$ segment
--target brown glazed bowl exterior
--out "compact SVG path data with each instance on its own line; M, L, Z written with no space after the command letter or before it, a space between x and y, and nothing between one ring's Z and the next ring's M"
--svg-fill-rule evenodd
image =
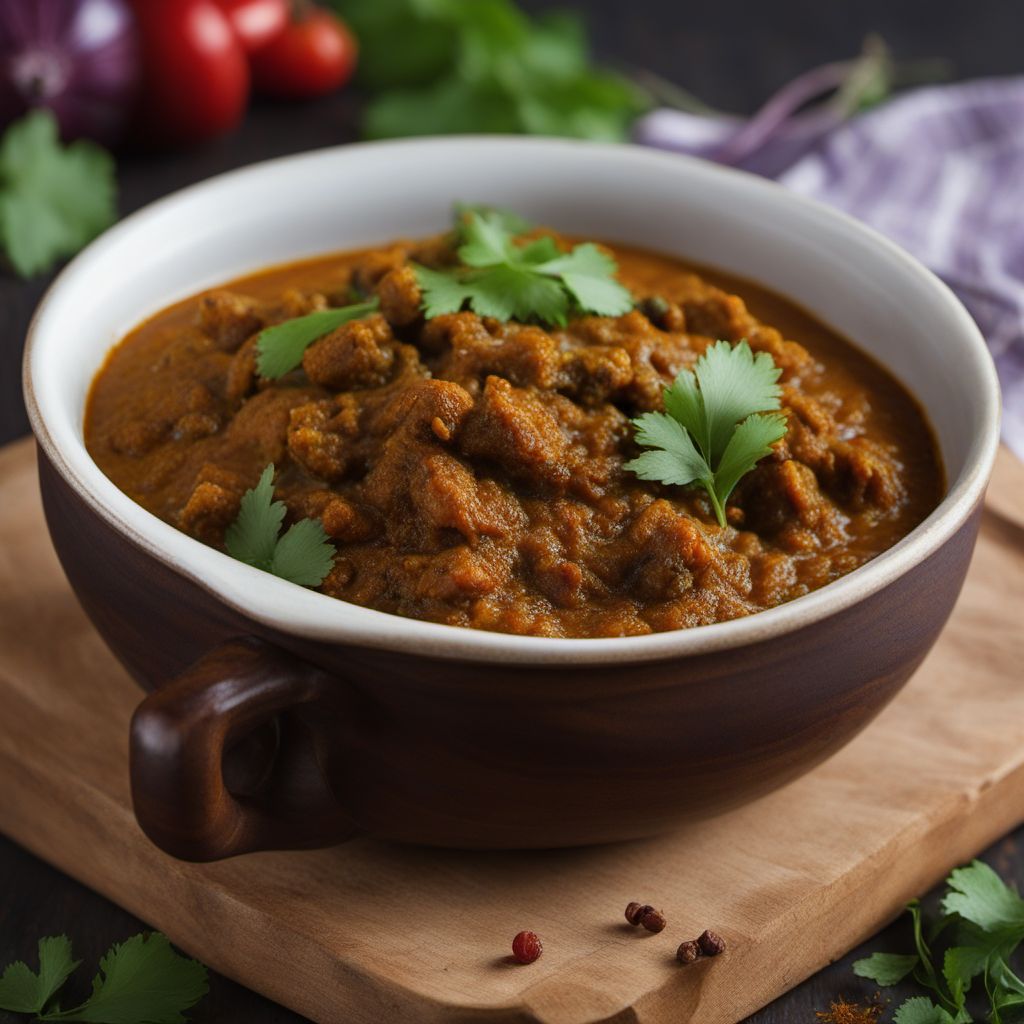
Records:
M303 710L289 712L308 735L293 740L311 743L337 809L322 815L323 829L282 817L282 830L266 840L275 848L332 842L354 831L414 843L471 848L555 847L629 839L659 833L684 820L712 815L757 797L800 775L845 744L891 700L926 655L950 614L966 572L979 524L975 513L937 553L868 600L804 629L748 646L691 658L634 664L571 666L487 665L301 640L247 619L151 557L92 513L41 454L40 479L50 533L67 576L98 631L143 688L154 690L176 679L193 663L233 641L265 643L327 674L326 694ZM220 835L209 847L201 826L146 810L151 836L167 851L190 860L221 856ZM271 772L274 745L258 750L240 772L258 779ZM316 798L296 793L295 815Z
M488 162L523 155L575 170L612 165L611 183L626 173L687 179L714 205L719 187L783 220L804 218L806 238L819 229L849 239L849 261L884 276L905 274L910 302L944 317L965 403L957 417L973 417L968 447L955 449L963 424L946 425L944 379L922 380L918 392L935 423L951 473L950 494L926 525L878 562L789 606L736 622L673 634L605 641L538 641L407 622L288 587L268 613L255 606L267 587L286 587L176 533L127 501L92 467L80 441L80 408L61 411L82 396L104 350L69 367L59 335L62 309L98 283L147 223L130 220L74 263L42 306L26 358L26 393L40 447L40 485L53 543L78 598L107 643L148 695L132 722L131 771L136 814L149 837L182 859L213 859L257 849L321 846L361 833L408 842L465 848L538 848L609 842L646 836L740 805L799 776L844 745L886 705L925 657L951 612L969 564L998 435L998 390L982 341L956 300L928 273L873 234L827 211L742 176L670 158L601 147L518 140L430 142L332 152L264 168L236 187L297 174L318 160L333 175L351 163L397 153L426 165L447 158ZM199 560L234 579L242 586L226 595ZM482 195L483 199L532 211L526 195ZM188 212L189 192L150 217ZM294 620L301 604L320 625Z

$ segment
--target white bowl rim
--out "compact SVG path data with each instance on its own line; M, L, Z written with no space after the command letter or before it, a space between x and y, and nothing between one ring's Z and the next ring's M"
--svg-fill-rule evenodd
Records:
M99 517L148 553L236 611L274 630L312 640L472 662L575 665L649 662L693 656L750 645L793 632L834 615L880 591L934 554L961 528L982 499L999 446L1000 399L997 373L982 335L961 302L943 282L902 248L848 215L761 178L691 157L633 146L562 139L494 135L430 137L348 144L273 159L225 172L165 196L124 218L77 255L60 273L41 300L28 330L23 363L24 393L30 421L40 447L63 478ZM443 147L466 152L478 147L556 152L585 150L588 161L613 153L637 162L673 163L691 176L731 176L736 187L758 191L782 210L799 207L868 242L919 284L949 317L949 326L983 384L984 425L971 442L963 469L935 510L900 542L850 574L788 603L742 618L687 629L627 637L580 639L521 636L427 622L363 608L360 623L345 621L350 603L303 589L309 600L294 601L295 586L252 568L200 543L149 513L113 486L78 442L77 450L66 450L55 440L46 416L45 378L36 363L49 308L69 282L90 272L90 263L166 208L245 176L286 174L289 168L307 161L338 159L342 154L394 150L397 159L412 160L410 149ZM200 550L217 559L202 569L196 563ZM209 565L217 565L216 579L210 579Z

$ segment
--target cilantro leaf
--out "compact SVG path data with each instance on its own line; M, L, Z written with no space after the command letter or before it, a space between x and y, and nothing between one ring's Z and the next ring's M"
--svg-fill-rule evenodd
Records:
M624 467L645 479L672 485L698 484L707 492L720 526L726 527L724 506L739 480L757 464L787 432L786 417L764 411L779 409L781 392L776 384L780 371L766 352L754 355L745 341L734 347L722 340L707 350L697 361L694 370L683 370L664 392L665 413L648 413L632 420L638 445L662 450L644 453Z
M361 45L360 80L376 93L365 108L364 131L369 137L480 132L551 134L617 141L625 139L632 119L652 104L650 96L627 78L591 65L583 24L577 16L553 13L531 18L509 0L332 0L359 35Z
M528 221L515 212L482 204L456 202L453 206L461 237L466 238L462 227L471 214L476 214L496 219L506 233L513 235L523 234L531 229L533 225Z
M943 975L953 1001L959 1006L963 1006L966 994L974 978L985 971L989 961L989 950L974 946L955 946L946 950L943 960Z
M51 1001L80 962L72 960L71 944L66 935L39 940L40 971L37 976L21 961L9 965L0 979L0 1009L35 1014L37 1021L71 1021L95 1024L184 1024L183 1011L194 1005L207 992L207 972L204 966L173 952L166 935L155 933L149 936L141 934L111 948L100 962L100 971L93 980L91 996L78 1007L62 1010Z
M780 408L781 389L777 383L781 370L766 351L754 354L745 340L734 347L721 341L707 349L696 365L695 374L705 408L706 439L701 448L713 465L720 459L732 435L735 424L751 413Z
M262 472L259 482L243 496L238 515L225 534L225 548L231 556L252 566L302 586L318 586L331 570L335 551L318 519L306 519L293 524L283 536L278 537L287 510L283 502L273 500L274 464L269 464Z
M425 317L429 319L445 314L457 312L474 296L474 288L470 282L462 280L457 276L449 272L434 270L417 264L412 264L423 296L423 309Z
M884 987L894 986L908 975L920 963L917 954L908 954L874 953L869 957L855 961L853 965L853 971L855 975L869 979Z
M875 954L854 964L854 972L884 985L894 984L909 974L932 995L910 998L895 1012L894 1024L970 1024L975 1019L967 1007L967 996L976 978L982 978L990 1009L987 1019L991 1024L1002 1024L1004 1011L1016 1020L1024 1006L1024 981L1012 971L1008 962L1024 938L1024 902L991 868L979 861L953 871L947 880L948 890L941 904L945 915L930 931L931 941L935 943L950 924L958 925L955 938L936 959L925 941L920 902L915 900L908 903L917 955ZM941 962L941 972L936 969L935 959Z
M521 262L540 269L541 265L549 263L561 254L553 238L549 236L543 236L525 244L519 251L518 257ZM614 267L611 272L614 273Z
M273 501L273 487L274 467L271 463L264 469L256 486L245 493L241 501L238 515L225 534L225 546L232 557L258 568L269 571L286 511L284 503Z
M326 534L319 520L305 519L292 525L277 542L269 568L273 574L303 586L318 586L332 569L336 549L328 542Z
M63 935L39 939L38 945L39 973L35 974L24 962L18 961L7 966L0 980L0 1009L17 1012L40 1014L51 999L78 965L79 961L73 961L70 939Z
M895 1011L894 1018L895 1024L954 1024L955 1019L943 1008L935 1004L928 998L924 996L919 996L908 999Z
M148 936L141 934L111 948L100 962L100 973L94 978L92 995L85 1003L74 1009L44 1015L43 1020L87 1022L94 1024L184 1024L183 1011L192 1007L208 990L206 967L175 953L165 935L155 933Z
M456 207L460 243L457 252L462 265L452 270L437 270L414 265L421 291L424 311L428 318L457 311L467 305L480 315L505 320L534 320L562 326L567 322L571 304L582 312L613 316L623 314L633 307L632 295L613 277L618 269L613 258L591 243L579 245L568 253L561 253L552 237L543 237L520 244L515 239L528 226L514 215L485 208Z
M473 267L488 267L517 261L517 252L513 242L513 236L502 216L492 209L481 212L471 211L463 218L461 236L463 241L458 250L458 256L465 265Z
M987 931L1004 928L1020 930L1024 938L1024 900L1006 885L992 869L981 861L975 860L968 866L954 870L947 881L951 891L943 899L942 906L945 913L955 914Z
M611 256L592 243L585 243L575 247L570 253L560 255L538 266L536 271L552 276L558 276L580 308L598 315L619 316L629 311L633 306L633 298L627 289L614 279L617 266Z
M306 349L315 341L345 323L371 315L379 309L379 300L375 297L366 302L333 309L323 310L289 320L260 332L257 343L257 369L261 376L270 379L276 379L297 368L301 363Z
M56 120L50 111L37 109L9 126L0 142L0 240L14 269L25 278L48 270L57 260L74 254L116 220L114 162L107 152L93 143L80 140L65 147L60 142Z
M633 420L636 443L661 450L645 452L626 466L643 479L652 480L674 485L686 485L696 481L704 482L713 480L713 475L703 456L696 448L687 430L672 417L663 413L647 413Z
M470 300L471 306L478 314L502 320L527 320L533 318L556 325L566 325L569 302L558 282L537 275L525 266L514 265L493 268L471 280L473 290Z
M663 401L666 412L686 429L692 437L698 440L703 450L707 450L708 444L706 425L706 412L703 399L697 384L697 376L693 373L679 373L673 382L663 393Z
M722 455L714 476L715 490L721 505L725 504L740 479L753 469L757 462L771 453L773 444L785 435L787 427L786 417L778 413L754 413L738 424L735 428Z

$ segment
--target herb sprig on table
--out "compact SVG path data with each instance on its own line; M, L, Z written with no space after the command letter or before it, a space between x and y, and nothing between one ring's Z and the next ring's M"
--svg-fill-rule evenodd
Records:
M302 586L318 586L331 570L335 552L319 519L304 519L294 523L282 536L280 532L287 509L283 502L273 500L274 465L270 464L264 470L257 485L243 496L238 516L225 534L225 548L231 556L252 566Z
M77 141L65 147L60 141L55 116L47 110L35 110L6 129L0 144L0 243L14 269L24 278L49 270L58 260L74 254L114 222L116 190L113 160L104 149L88 141Z
M1010 967L1011 958L1024 939L1024 902L988 865L976 860L966 867L954 870L947 880L948 890L941 903L944 916L925 938L921 906L916 900L907 905L912 918L916 952L906 954L878 953L854 963L854 973L887 988L910 976L931 994L913 997L901 1003L894 1015L895 1024L971 1024L973 1018L967 1007L967 995L979 978L989 1005L988 1022L997 1024L1020 1019L1024 1011L1024 981ZM953 937L939 959L931 947L944 931Z
M186 1019L182 1014L206 994L208 988L207 969L201 964L177 954L163 933L140 934L112 947L101 960L89 998L79 1005L62 1010L56 996L81 962L73 959L71 941L64 935L40 939L38 945L39 969L36 973L19 960L7 966L0 978L0 1009L33 1015L36 1021L91 1022L95 1024L182 1024Z
M457 311L467 305L478 314L502 320L535 320L564 326L571 310L614 317L629 311L634 304L630 292L614 278L618 266L612 257L593 243L582 243L563 253L551 237L545 236L520 243L515 236L522 232L518 222L505 212L467 208L460 214L460 244L456 252L462 266L439 271L416 265L415 270L423 295L423 309L428 318Z
M720 526L726 527L725 504L739 480L757 464L786 433L786 416L772 411L780 408L781 390L777 382L781 372L768 353L754 354L745 340L734 346L721 340L699 357L693 371L683 370L664 392L665 412L648 412L632 420L637 444L651 449L625 465L642 479L670 485L697 485L706 491Z

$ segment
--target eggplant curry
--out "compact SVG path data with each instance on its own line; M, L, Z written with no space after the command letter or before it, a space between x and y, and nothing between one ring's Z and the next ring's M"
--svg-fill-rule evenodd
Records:
M198 540L339 599L400 615L473 628L552 637L606 637L680 629L747 616L820 588L885 551L922 521L942 497L943 474L930 428L912 397L881 367L792 303L746 282L623 245L576 244L498 213L463 211L447 235L276 267L176 304L138 327L114 349L94 382L86 415L86 446L107 477L143 507Z

